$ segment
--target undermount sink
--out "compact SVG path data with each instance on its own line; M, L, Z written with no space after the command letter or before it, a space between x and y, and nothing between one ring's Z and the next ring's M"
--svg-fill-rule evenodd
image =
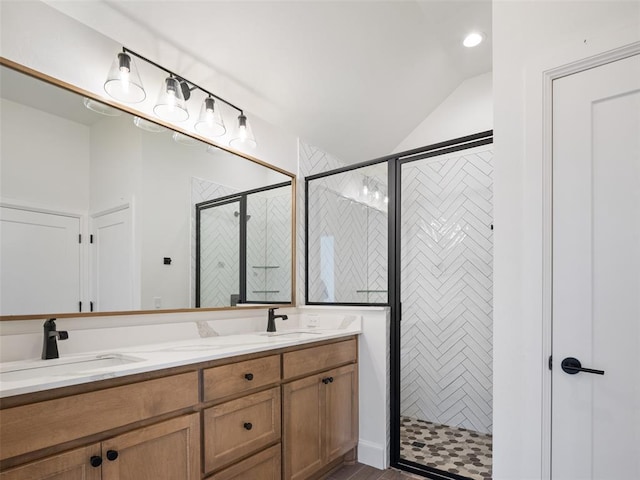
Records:
M294 330L288 331L284 331L274 332L259 332L258 335L272 337L279 337L283 336L296 337L301 337L305 335L317 335L325 333L321 331L299 330Z
M28 380L36 378L48 378L57 376L80 375L86 375L98 373L103 369L120 366L142 361L142 358L117 354L104 354L100 355L69 359L39 360L27 362L18 362L14 365L7 365L0 370L0 381L4 382L15 381Z

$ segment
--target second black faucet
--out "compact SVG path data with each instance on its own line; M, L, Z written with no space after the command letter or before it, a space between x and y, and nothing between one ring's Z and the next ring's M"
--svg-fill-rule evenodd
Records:
M289 316L285 315L275 315L275 310L278 308L269 308L268 311L268 319L267 332L276 332L275 320L276 318L280 318L283 320L287 320Z

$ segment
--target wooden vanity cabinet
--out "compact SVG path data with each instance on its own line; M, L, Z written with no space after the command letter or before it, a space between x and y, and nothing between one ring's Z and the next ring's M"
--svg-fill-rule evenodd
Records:
M301 480L310 478L324 467L356 447L358 438L358 385L356 364L352 363L345 366L325 371L283 384L283 480ZM334 357L335 361L343 361L350 358L356 359L355 343L344 342L330 346L332 350L350 351L351 355ZM295 352L297 359L305 351ZM309 351L307 355L312 356L318 353ZM296 366L296 374L301 370ZM316 364L325 365L321 362Z
M91 467L90 459L101 458L101 451L100 444L96 443L91 445L56 455L46 459L34 462L0 473L0 480L101 480L101 467Z
M101 445L102 457L102 480L199 480L201 475L200 468L200 422L198 414L190 414L129 432L103 441Z
M9 470L0 474L0 480L174 480L178 479L195 480L200 479L199 456L199 419L197 414L191 414L142 428L81 448L56 455L52 457Z
M201 480L305 480L319 478L341 463L356 446L358 437L357 344L355 337L249 355L238 360L228 359L187 366L161 373L133 375L129 381L117 379L112 383L75 388L68 395L26 396L0 410L0 480Z

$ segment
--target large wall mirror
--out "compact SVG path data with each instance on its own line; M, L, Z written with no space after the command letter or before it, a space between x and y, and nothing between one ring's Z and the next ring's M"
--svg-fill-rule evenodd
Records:
M142 117L138 117L100 102L60 82L53 83L4 60L0 68L0 115L0 319L123 313L228 307L261 304L287 304L293 301L293 222L295 177L263 163L224 150Z

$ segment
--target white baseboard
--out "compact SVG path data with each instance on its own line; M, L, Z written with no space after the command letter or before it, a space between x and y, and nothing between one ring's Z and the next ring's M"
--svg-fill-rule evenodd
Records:
M388 466L386 450L384 446L379 444L360 439L358 446L358 462L382 470L386 469Z

